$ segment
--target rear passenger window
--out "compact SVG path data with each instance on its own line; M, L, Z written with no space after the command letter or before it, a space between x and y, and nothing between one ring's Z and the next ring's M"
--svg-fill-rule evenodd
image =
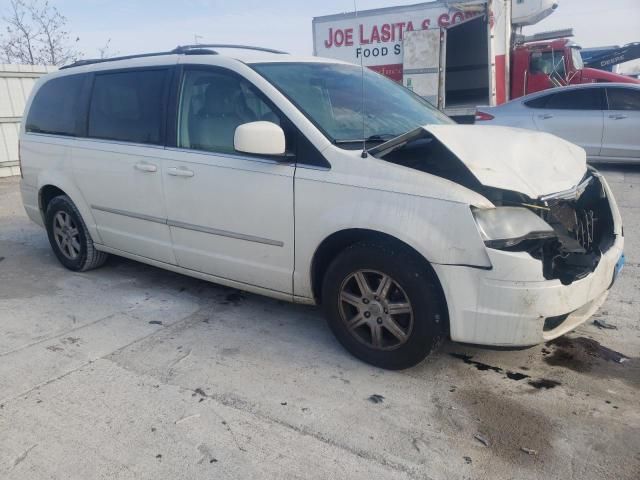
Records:
M525 105L531 108L544 108L549 100L553 95L546 95L544 96L538 97L528 101L524 102Z
M600 88L583 88L557 93L550 97L544 107L548 109L586 110L603 110L602 91Z
M640 90L636 90L621 88L609 88L607 91L609 106L609 110L625 110L640 111Z
M88 121L88 136L95 138L150 144L163 144L162 129L164 114L166 83L168 75L168 70L144 70L137 71L97 74L94 81Z
M25 128L27 132L74 136L78 135L78 124L81 92L86 75L73 75L55 78L43 84L36 94L33 101L26 120Z

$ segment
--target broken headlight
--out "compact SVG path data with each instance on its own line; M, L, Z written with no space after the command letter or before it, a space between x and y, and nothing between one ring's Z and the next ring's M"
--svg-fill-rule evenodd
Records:
M550 225L532 211L522 207L497 207L488 209L472 209L479 231L487 247L498 249L507 249L515 247L526 241L553 238L557 236Z

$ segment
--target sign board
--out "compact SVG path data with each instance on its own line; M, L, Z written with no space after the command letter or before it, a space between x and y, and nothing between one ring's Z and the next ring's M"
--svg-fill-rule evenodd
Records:
M461 22L484 12L484 2L477 2L462 9L442 2L433 2L425 4L369 10L363 12L342 14L314 18L313 23L314 45L314 55L337 59L357 64L361 63L397 81L402 81L403 41L407 32L431 29L438 30Z

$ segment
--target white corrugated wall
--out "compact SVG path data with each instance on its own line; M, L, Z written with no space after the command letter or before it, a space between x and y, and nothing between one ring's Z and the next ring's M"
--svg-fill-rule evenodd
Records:
M39 77L49 72L54 71L56 67L42 66L0 64L0 176L19 175L18 160L18 139L19 127L26 101L34 84Z

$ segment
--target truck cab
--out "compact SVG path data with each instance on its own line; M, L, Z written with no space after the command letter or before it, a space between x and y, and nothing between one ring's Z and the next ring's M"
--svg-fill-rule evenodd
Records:
M516 98L532 93L555 87L572 84L606 82L639 83L638 80L626 76L592 68L585 67L581 55L581 47L567 39L558 39L550 41L530 43L526 43L514 48L512 56L511 83L511 98Z

